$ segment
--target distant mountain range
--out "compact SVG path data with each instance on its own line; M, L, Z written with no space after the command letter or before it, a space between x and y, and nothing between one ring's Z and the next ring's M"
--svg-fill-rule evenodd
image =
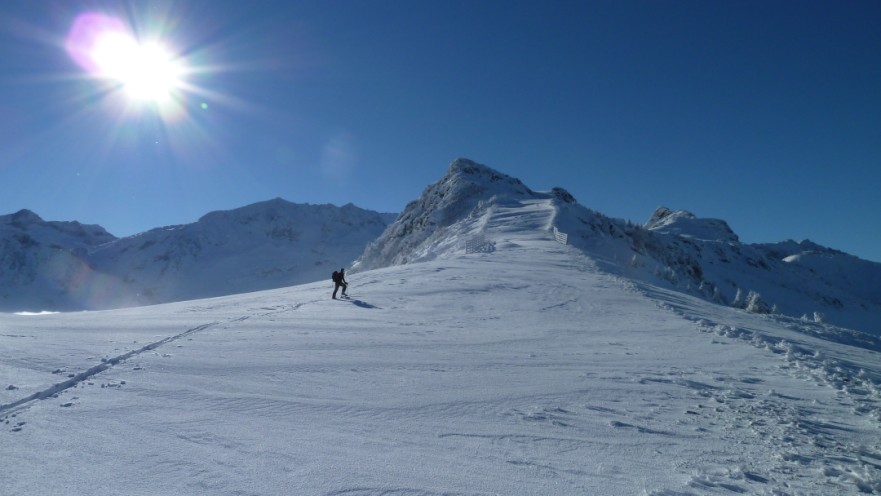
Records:
M104 309L209 297L281 287L329 278L332 271L349 264L360 254L366 244L377 237L396 216L362 209L350 204L343 206L294 204L280 198L228 211L211 212L192 224L163 227L130 237L116 238L99 226L81 224L77 222L47 222L28 210L0 217L0 311L26 311Z
M478 240L484 253L491 252L506 230L527 228L566 235L568 247L598 261L605 270L635 280L668 286L721 304L736 306L755 313L773 313L829 323L880 335L881 327L881 265L809 241L762 244L743 244L724 220L700 218L686 211L658 207L643 226L605 216L579 204L564 188L537 193L517 179L467 159L457 159L438 182L430 185L397 216L364 210L354 206L300 205L277 199L227 211L209 213L193 224L161 228L118 240L102 228L71 222L46 222L28 210L0 217L0 309L4 311L95 309L147 304L260 290L326 279L333 269L352 263L355 272L465 254L466 242Z

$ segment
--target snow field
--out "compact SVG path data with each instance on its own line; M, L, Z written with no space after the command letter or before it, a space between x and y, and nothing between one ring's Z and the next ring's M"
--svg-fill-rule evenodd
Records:
M0 487L10 495L48 494L409 495L732 494L851 494L881 492L881 442L877 413L877 351L799 329L798 323L749 314L645 285L638 286L599 271L591 258L551 240L545 230L493 231L497 251L350 274L352 300L331 301L329 282L249 294L116 311L30 316L0 315Z

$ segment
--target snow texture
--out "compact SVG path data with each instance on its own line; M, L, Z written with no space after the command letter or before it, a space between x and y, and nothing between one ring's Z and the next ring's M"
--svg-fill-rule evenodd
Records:
M874 335L807 318L746 310L760 301L783 301L792 272L792 246L747 246L719 238L658 231L608 218L583 207L561 188L542 194L488 168L460 160L365 251L350 279L351 300L331 300L327 281L245 294L109 311L0 316L0 486L4 494L381 495L532 495L881 494L881 339ZM737 275L737 269L716 269L719 248L731 267L747 270L746 257L765 262L742 280L744 308L732 306L726 293L686 286L696 280ZM851 294L837 287L846 306L871 295L856 279ZM479 234L493 249L465 254L465 243ZM849 256L813 247L808 250L848 265ZM555 241L553 227L568 234L568 245Z

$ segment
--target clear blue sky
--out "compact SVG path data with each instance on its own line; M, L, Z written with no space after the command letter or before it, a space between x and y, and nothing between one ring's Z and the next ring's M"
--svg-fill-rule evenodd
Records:
M130 2L5 0L0 5L0 215L28 207L46 219L100 224L119 237L166 225L192 222L211 210L229 209L276 197L302 203L349 203L380 211L400 211L458 157L467 157L519 178L538 191L562 185L587 207L642 224L659 204L727 220L746 243L808 239L878 262L881 255L881 1L490 1L474 0L228 1ZM141 40L158 39L187 67L168 104L133 100L114 83L93 77L66 47L76 19L88 13L118 19Z

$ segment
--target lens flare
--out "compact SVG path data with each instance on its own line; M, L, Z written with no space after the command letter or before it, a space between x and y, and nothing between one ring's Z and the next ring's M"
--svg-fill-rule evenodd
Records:
M75 20L68 37L66 48L71 57L94 77L115 82L133 99L162 103L170 99L174 91L182 87L184 70L182 61L174 57L170 51L158 43L141 43L131 32L121 20L103 14L88 13L80 16Z
M68 35L65 47L69 55L84 69L92 73L97 73L101 70L93 55L93 50L98 43L99 39L113 34L126 35L128 31L124 23L117 18L98 13L88 13L79 15L75 20Z
M92 134L94 138L83 143L98 157L95 164L101 164L100 156L126 150L157 157L156 164L185 164L191 167L209 167L226 161L229 154L225 138L230 131L228 115L218 110L252 112L261 110L248 101L213 88L223 73L244 70L245 66L217 61L225 59L232 42L207 36L201 32L198 23L187 20L197 18L197 11L176 3L148 2L121 2L131 7L114 11L87 10L76 14L61 39L53 38L52 45L61 46L73 63L75 74L62 73L65 81L75 80L75 84L70 84L66 112L58 125L77 126L94 121L99 132Z

